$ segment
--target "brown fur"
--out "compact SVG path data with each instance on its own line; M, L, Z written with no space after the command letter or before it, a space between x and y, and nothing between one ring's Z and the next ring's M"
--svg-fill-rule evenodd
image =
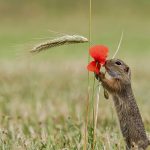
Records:
M129 150L131 149L144 150L147 148L150 143L147 137L141 115L137 105L132 91L131 82L131 73L130 69L122 60L116 59L112 59L107 61L105 65L106 71L111 77L111 79L107 79L103 73L97 74L96 77L98 80L102 82L102 86L110 93L113 99L114 103L117 113L120 124L120 129L121 127L122 134L126 143L126 149Z

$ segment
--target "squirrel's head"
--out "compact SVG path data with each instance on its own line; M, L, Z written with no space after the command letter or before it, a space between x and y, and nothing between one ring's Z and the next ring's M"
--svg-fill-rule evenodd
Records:
M125 64L122 60L118 59L109 59L111 60L107 60L105 66L107 72L111 77L119 80L124 83L129 84L131 79L131 72L129 66Z

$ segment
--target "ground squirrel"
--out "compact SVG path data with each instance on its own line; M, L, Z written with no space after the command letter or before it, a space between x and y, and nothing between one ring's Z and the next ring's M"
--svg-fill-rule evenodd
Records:
M106 78L104 73L95 74L95 76L102 84L102 85L109 93L112 96L117 113L120 124L120 126L124 139L126 143L126 150L135 149L135 145L136 146L138 150L145 150L150 144L150 142L147 137L146 134L140 113L133 94L131 84L131 72L129 66L125 64L122 60L116 59L110 59L112 60L107 60L105 66L106 71L109 75L112 78L108 79Z

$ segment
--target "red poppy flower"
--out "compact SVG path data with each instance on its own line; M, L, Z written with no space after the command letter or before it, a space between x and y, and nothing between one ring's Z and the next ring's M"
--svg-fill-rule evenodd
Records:
M92 47L91 47L89 51L90 55L94 60L95 61L90 62L87 67L88 70L96 73L99 73L101 66L104 65L108 54L108 48L106 46L102 45L97 45Z

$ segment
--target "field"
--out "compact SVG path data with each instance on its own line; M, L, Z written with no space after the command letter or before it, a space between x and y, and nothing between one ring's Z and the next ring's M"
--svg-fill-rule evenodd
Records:
M84 0L81 3L71 0L67 4L64 0L61 2L52 0L46 3L38 1L27 1L22 3L17 0L13 3L9 0L8 1L0 0L0 17L1 21L0 36L0 149L5 150L78 150L83 149L86 105L87 93L87 72L86 68L88 56L88 44L80 44L64 46L52 49L43 53L35 55L29 55L28 51L37 43L56 37L63 35L61 32L68 34L79 34L88 37L89 30L88 29L88 3ZM150 135L150 103L149 99L150 95L150 86L149 82L150 78L150 31L149 8L150 2L139 0L131 2L129 0L125 3L121 3L117 1L113 3L110 0L102 1L102 7L98 0L96 0L93 6L92 25L92 44L106 44L109 48L109 57L110 59L117 47L122 30L124 31L123 41L117 57L123 59L130 67L132 71L132 84L137 101L139 107L142 115L146 130ZM100 96L99 112L98 116L96 145L95 150L124 150L125 148L122 136L120 132L115 110L111 99L107 100L103 99L103 89ZM89 130L88 149L90 150L92 141L92 108L90 108L88 132ZM91 72L90 79L91 91L92 89L93 75ZM55 33L49 30L54 30L60 33Z

